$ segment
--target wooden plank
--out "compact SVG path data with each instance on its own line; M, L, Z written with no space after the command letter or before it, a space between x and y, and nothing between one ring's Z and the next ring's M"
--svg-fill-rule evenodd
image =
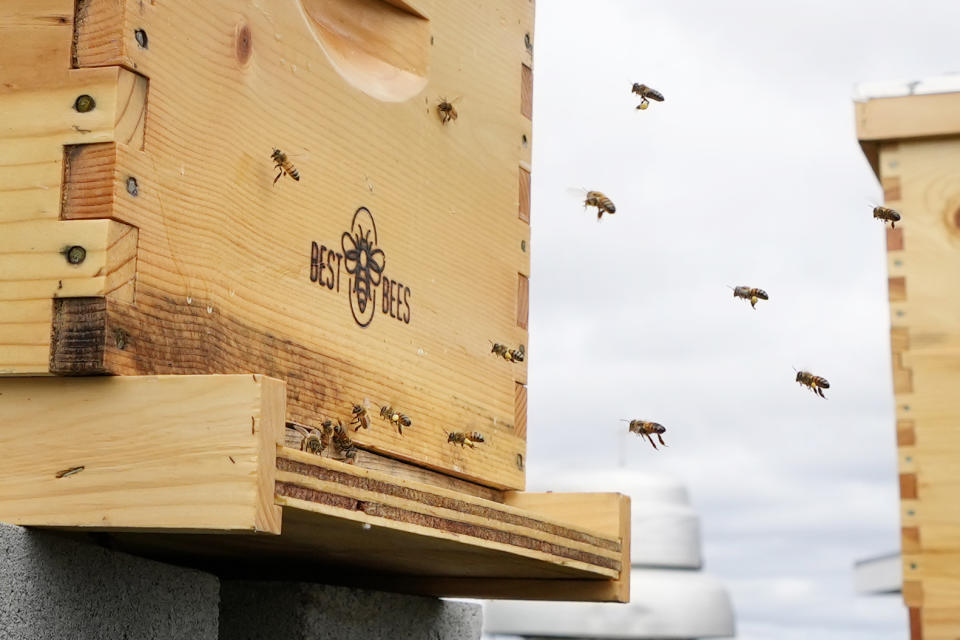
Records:
M855 104L857 128L857 138L862 141L898 140L927 137L960 135L960 93L942 93L934 94L872 99Z
M362 448L496 488L523 488L523 475L515 461L526 449L515 433L515 379L526 376L489 354L489 339L526 345L527 330L516 323L516 273L529 273L528 228L516 223L518 167L529 166L529 122L520 112L519 66L530 58L523 37L533 29L533 4L500 0L495 5L425 0L410 11L374 2L364 10L385 26L380 35L399 48L428 46L430 65L426 86L413 100L387 101L345 54L320 47L328 15L277 0L266 1L264 11L239 14L231 1L142 3L92 0L80 4L75 55L79 65L122 65L149 79L149 111L142 145L117 138L112 168L108 150L78 150L71 174L95 181L67 189L66 217L108 216L140 229L136 304L106 304L107 328L120 327L130 338L126 350L106 350L104 370L121 375L258 371L287 381L289 420L316 425L326 418L349 418L351 406L368 397L376 406L390 404L413 418L413 427L400 436L382 420L354 436ZM341 245L363 207L376 223L376 247L385 251L382 278L372 287L363 327L354 317L359 304ZM498 444L470 457L446 445L442 429L490 433ZM390 64L390 54L353 20L360 56ZM299 168L300 182L284 177L275 185L271 150L279 146ZM440 96L457 97L458 120L442 125L434 108ZM137 178L137 197L124 193L128 177ZM150 44L141 48L132 34L141 28ZM321 111L328 125L304 128ZM469 55L480 43L489 56Z
M908 612L909 622L910 640L923 640L923 630L922 609L918 607L909 607Z
M906 300L906 278L902 277L892 277L888 279L888 289L889 301L894 302L902 301Z
M104 335L105 317L101 309L97 327L79 326L74 330L63 325L64 318L89 320L98 316L85 314L89 310L81 301L76 308L64 299L103 296L120 301L133 302L138 235L135 228L111 220L67 221L34 219L16 222L0 222L0 362L0 375L42 374L60 370L59 362L76 362L76 372L104 372L101 365L89 363L90 352L70 354L65 347L72 345L86 350L93 335ZM73 342L71 337L86 336L82 342ZM63 340L69 334L72 340Z
M522 274L517 274L517 326L527 330L529 313L529 281L528 277Z
M527 119L532 119L533 91L533 72L531 67L524 63L521 66L521 112Z
M917 499L917 475L912 473L910 474L900 474L899 476L901 500Z
M892 228L886 228L886 243L887 251L898 251L903 250L904 246L903 231L902 227Z
M897 432L897 445L900 447L912 447L916 442L916 438L914 421L910 420L898 420L896 424Z
M276 442L283 436L283 382L257 375L190 376L0 379L0 445L5 461L0 470L0 521L27 526L81 527L97 529L130 528L171 531L226 531L279 533L280 512L273 504Z

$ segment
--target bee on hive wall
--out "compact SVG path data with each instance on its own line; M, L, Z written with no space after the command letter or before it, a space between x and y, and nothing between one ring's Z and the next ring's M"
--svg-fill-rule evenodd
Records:
M664 97L662 93L646 85L638 83L634 83L632 87L632 92L640 96L642 100L640 104L636 108L640 110L644 110L648 108L650 99L660 102L664 102Z
M275 163L275 168L278 169L278 173L273 182L274 185L285 173L295 180L300 181L300 173L289 159L285 153L278 149L274 148L271 157Z
M642 437L646 437L654 449L658 449L651 435L655 434L662 445L667 446L664 441L661 434L665 433L665 427L658 423L654 422L640 420L636 419L630 420L623 419L624 422L629 422L628 430L633 433L636 433Z
M821 397L826 398L822 390L823 389L830 388L830 384L825 378L818 376L806 371L798 371L796 375L796 381L802 385L806 386Z
M332 423L328 420L324 422L323 431L293 423L287 424L303 436L300 445L300 450L320 456L330 443L330 439L332 432Z
M352 464L356 461L357 449L353 442L349 437L341 422L338 418L336 425L332 427L332 442L335 448L348 464Z
M764 290L757 288L753 288L745 286L738 286L736 287L732 287L734 297L749 300L753 309L758 301L759 300L769 300L768 294Z
M355 431L357 431L361 428L368 429L370 426L370 418L367 409L369 405L367 400L365 398L363 404L354 404L352 408L352 417L351 424L355 424Z
M503 358L509 362L522 362L525 357L525 350L522 344L516 349L512 349L505 345L498 343L492 343L491 353Z
M438 114L442 124L446 124L451 121L455 121L458 117L458 113L453 103L460 99L458 97L452 101L449 101L445 98L440 98L437 107Z

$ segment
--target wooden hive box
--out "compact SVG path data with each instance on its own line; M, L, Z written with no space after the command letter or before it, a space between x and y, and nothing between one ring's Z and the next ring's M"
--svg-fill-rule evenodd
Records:
M178 542L117 535L131 545L210 558L212 537L192 538L187 532L261 531L279 535L280 543L221 541L215 547L234 558L261 544L282 555L305 546L325 564L341 562L345 535L311 537L319 513L328 532L374 522L390 535L366 536L355 550L377 558L366 569L446 578L420 592L560 598L557 583L531 590L454 585L457 579L587 579L589 590L566 589L567 598L624 600L629 576L624 497L597 497L598 512L584 515L585 531L550 519L562 496L532 501L525 497L526 361L509 361L490 353L495 341L517 350L527 344L533 5L532 0L209 0L8 0L0 6L0 377L0 441L13 461L1 471L0 520L19 524L181 532ZM326 419L350 424L353 406L369 404L370 427L348 432L359 452L329 446L322 458L295 451L301 440L285 424L319 429ZM480 553L489 569L424 572L417 561L391 561L384 544L426 545L439 559ZM449 432L480 432L486 442L473 448L448 443ZM413 421L402 432L377 414L388 405ZM458 116L444 123L437 105L449 100ZM279 176L273 150L280 149L291 162Z
M891 320L891 344L901 500L903 597L910 614L911 637L916 640L956 639L960 634L960 508L960 403L955 396L960 384L960 306L957 295L960 284L960 92L878 98L856 104L858 138L865 154L882 185L885 205L901 212L902 220L886 232Z

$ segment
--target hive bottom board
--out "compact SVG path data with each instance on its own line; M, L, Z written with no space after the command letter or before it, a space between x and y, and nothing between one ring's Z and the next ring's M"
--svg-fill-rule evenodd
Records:
M627 601L629 579L629 499L618 494L531 494L507 491L500 502L322 458L282 446L285 420L283 382L261 376L244 374L217 376L177 376L81 379L38 378L0 380L0 449L5 455L0 470L0 522L77 531L95 531L117 548L226 574L310 580L433 595L543 599Z

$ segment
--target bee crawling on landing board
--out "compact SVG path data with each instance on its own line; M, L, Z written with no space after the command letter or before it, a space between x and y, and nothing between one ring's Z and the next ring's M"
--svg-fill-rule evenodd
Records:
M410 427L412 424L412 420L407 416L393 409L390 405L381 406L380 415L381 417L393 423L397 427L399 435L402 435L402 427Z
M338 418L336 425L332 427L332 442L335 448L348 464L355 464L357 453L357 449L353 442L349 437L341 422Z
M460 99L456 97L453 101L449 101L445 98L440 98L437 107L438 114L442 124L446 124L451 121L455 121L458 117L458 113L453 103Z
M816 394L825 399L825 396L822 389L830 388L830 384L825 378L818 376L806 371L797 371L796 376L796 382L808 387Z
M285 153L274 147L271 157L276 164L274 168L279 169L278 173L273 182L274 185L285 173L296 181L300 181L300 173L289 159Z
M644 84L634 83L632 87L632 92L640 96L642 101L636 108L640 110L644 110L648 108L650 99L660 102L664 102L664 97L662 93Z
M475 449L475 443L484 443L485 441L484 436L478 432L472 432L468 433L460 432L448 433L448 443L460 444L461 447L468 446Z
M639 434L642 438L646 437L654 449L658 449L651 434L655 434L663 446L667 446L664 441L662 435L667 429L660 424L655 422L645 421L636 419L630 420L622 419L620 421L629 422L628 431Z
M329 445L333 431L331 420L325 420L322 426L322 431L317 429L294 423L287 424L303 436L300 447L301 451L308 452L320 456Z
M753 288L745 286L738 286L736 287L730 287L733 291L734 297L745 299L750 301L752 308L754 308L758 300L769 300L768 294L764 290L757 288Z
M891 228L895 228L895 223L901 220L901 214L897 211L893 209L881 206L875 206L873 209L873 217L877 219L881 219L885 224L887 221L891 222Z

